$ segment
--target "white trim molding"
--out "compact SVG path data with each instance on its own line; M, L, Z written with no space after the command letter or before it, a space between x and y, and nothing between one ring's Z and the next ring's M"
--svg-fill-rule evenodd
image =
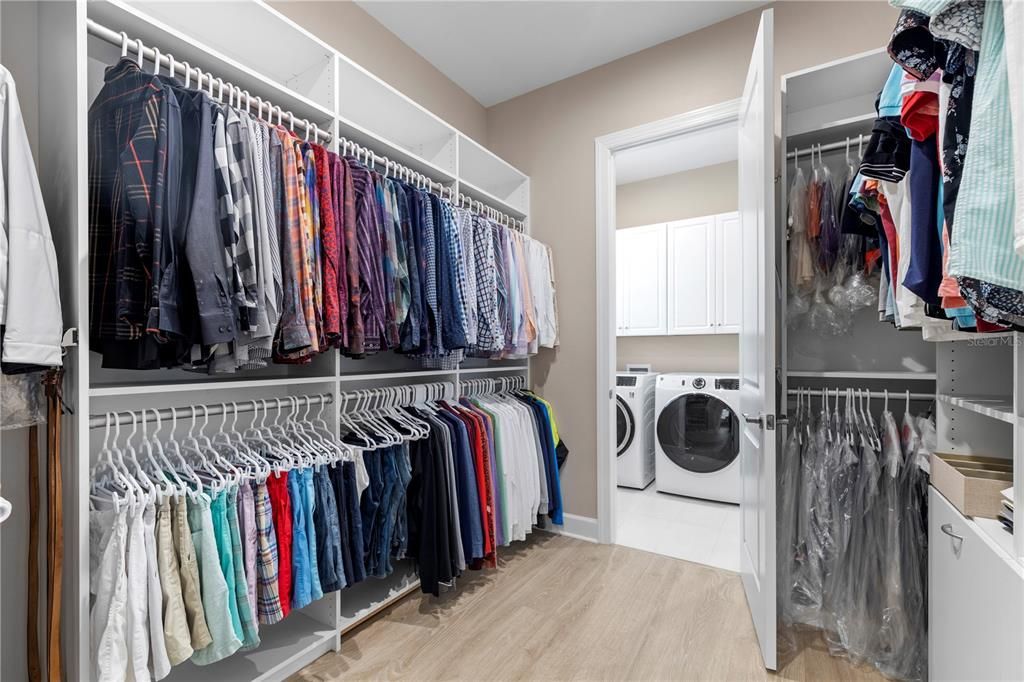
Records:
M561 525L552 524L549 528L542 529L554 534L558 534L577 539L595 543L599 542L598 533L598 519L591 517L586 517L567 513L563 513L563 519L564 523Z
M615 512L614 507L616 482L614 477L615 457L614 379L616 358L615 299L613 287L615 280L614 237L616 209L616 186L614 154L632 147L656 142L680 135L694 133L709 128L736 123L739 119L741 99L734 99L595 138L596 224L596 289L597 301L596 320L597 358L596 365L597 387L596 400L597 422L597 526L595 534L579 533L584 537L594 537L601 543L614 543ZM595 519L574 517L588 522Z

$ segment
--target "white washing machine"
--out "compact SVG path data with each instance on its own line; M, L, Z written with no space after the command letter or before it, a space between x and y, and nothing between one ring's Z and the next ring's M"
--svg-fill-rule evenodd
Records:
M738 504L740 500L741 486L739 463L740 431L739 408L739 379L735 376L672 373L659 375L656 384L655 432L656 458L656 487L657 491Z
M618 372L616 376L617 468L617 486L643 489L648 486L655 477L654 444L655 382L658 374Z

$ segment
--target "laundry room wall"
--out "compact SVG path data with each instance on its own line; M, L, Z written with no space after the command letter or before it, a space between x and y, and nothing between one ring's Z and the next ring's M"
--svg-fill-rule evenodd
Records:
M618 229L733 211L737 210L737 162L729 162L637 182L620 185L616 188L616 225ZM738 369L738 335L674 335L670 336L624 336L617 339L617 369L625 369L628 364L651 364L654 372L703 372L736 373Z
M478 142L486 145L486 108L354 2L333 0L299 1L270 1L271 6L369 71Z
M597 512L596 413L596 271L594 139L599 136L741 96L760 13L758 9L642 51L491 107L487 113L487 143L492 150L531 176L531 218L533 234L553 247L560 319L560 349L555 353L541 353L532 361L533 379L537 387L556 407L560 431L572 449L561 477L567 513L594 518ZM860 2L775 2L775 88L782 74L886 45L899 12L880 0Z

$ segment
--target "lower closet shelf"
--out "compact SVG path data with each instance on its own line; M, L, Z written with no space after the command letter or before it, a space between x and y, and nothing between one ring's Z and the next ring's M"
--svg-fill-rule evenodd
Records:
M223 660L207 666L200 666L187 662L175 667L165 682L190 682L242 680L257 682L269 682L285 679L316 659L334 649L336 630L299 612L293 612L278 624L260 627L261 647L251 651L239 651Z
M396 564L394 573L384 578L368 578L362 582L341 591L340 633L344 634L357 627L391 605L397 602L407 595L419 589L420 583L416 572L409 561Z

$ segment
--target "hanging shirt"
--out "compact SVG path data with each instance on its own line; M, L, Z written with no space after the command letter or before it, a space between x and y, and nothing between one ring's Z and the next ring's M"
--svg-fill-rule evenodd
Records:
M61 349L62 323L56 255L13 78L8 70L0 66L0 170L0 290L0 323L4 330L2 362L49 366L61 366Z

